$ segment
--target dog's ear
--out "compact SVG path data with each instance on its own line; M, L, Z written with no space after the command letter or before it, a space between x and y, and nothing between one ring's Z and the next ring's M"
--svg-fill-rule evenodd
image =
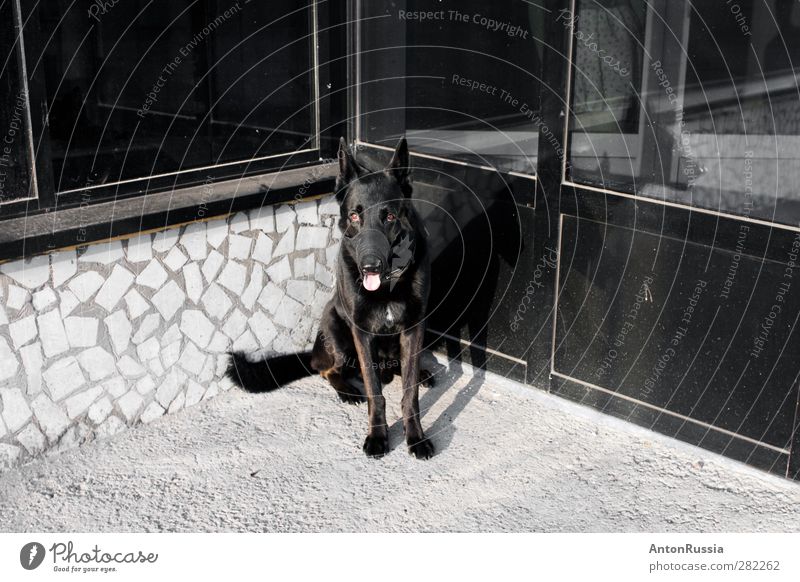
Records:
M391 161L385 170L392 175L400 186L403 193L407 197L411 195L410 174L410 167L409 152L406 138L402 137L396 148Z
M351 154L343 137L340 138L338 154L339 173L336 183L337 200L341 202L344 196L347 187L351 181L359 177L364 171Z

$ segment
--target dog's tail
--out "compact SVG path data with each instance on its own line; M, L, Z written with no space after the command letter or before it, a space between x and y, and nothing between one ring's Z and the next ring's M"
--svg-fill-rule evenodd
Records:
M246 391L252 393L258 393L271 391L300 378L310 376L315 373L311 366L311 352L304 352L271 357L261 361L253 362L248 360L242 352L230 353L230 360L226 375L230 379L237 385Z

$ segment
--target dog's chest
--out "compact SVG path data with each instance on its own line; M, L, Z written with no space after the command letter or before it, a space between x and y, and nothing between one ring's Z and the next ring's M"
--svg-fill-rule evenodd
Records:
M371 306L367 315L368 328L374 333L392 333L400 331L403 327L405 319L406 308L402 303L392 302L387 302Z

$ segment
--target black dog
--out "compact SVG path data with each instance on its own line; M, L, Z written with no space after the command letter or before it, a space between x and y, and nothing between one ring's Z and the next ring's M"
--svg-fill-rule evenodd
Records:
M389 451L388 431L382 385L390 382L396 373L402 376L402 410L406 439L410 453L421 459L433 457L434 448L424 434L420 421L418 395L419 383L431 383L430 373L419 368L425 328L424 320L430 288L430 267L423 227L410 199L412 189L409 178L409 157L407 144L404 137L398 145L389 166L382 170L368 171L355 160L342 138L338 154L339 174L336 184L336 196L340 206L339 228L344 232L336 269L336 292L325 308L312 352L279 356L253 363L242 354L233 354L227 376L250 393L268 391L316 371L333 386L341 400L351 403L368 402L369 426L363 449L368 456L381 457Z

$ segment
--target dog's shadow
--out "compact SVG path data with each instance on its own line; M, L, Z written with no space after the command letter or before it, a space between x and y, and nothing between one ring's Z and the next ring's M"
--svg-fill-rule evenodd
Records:
M478 392L485 379L485 364L474 370L472 376L466 384L460 388L446 408L440 412L434 421L425 428L425 433L434 445L437 455L449 448L456 430L455 421ZM425 426L424 420L447 391L452 389L465 372L463 364L457 358L456 354L452 354L447 366L440 364L430 354L426 357L422 368L429 370L434 378L434 385L426 389L420 397L420 414ZM389 437L392 450L405 445L403 423L401 418L389 427Z

